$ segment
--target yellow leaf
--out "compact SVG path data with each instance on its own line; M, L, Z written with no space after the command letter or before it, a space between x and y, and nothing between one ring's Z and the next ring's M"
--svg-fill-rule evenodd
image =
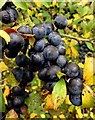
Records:
M76 107L76 113L77 111L76 117L79 118L83 118L83 115L81 111L81 108L76 106L75 109Z
M69 99L69 95L67 95L65 100L66 102L66 104L72 105L72 104Z
M80 18L79 14L75 14L73 15L75 19L73 20L76 20Z
M8 70L8 68L4 62L0 62L0 72L4 72L2 71Z
M56 0L53 0L52 5L55 6L56 4Z
M73 19L69 19L68 21L68 25L72 24Z
M35 39L34 37L33 37L29 39L29 43L32 47L34 45Z
M33 113L31 113L30 116L31 119L36 117L34 116L37 116L37 114Z
M86 39L90 37L90 32L84 34L84 38Z
M61 119L62 119L66 118L64 114L60 114L59 117Z
M73 45L77 44L77 41L73 39L72 39L70 43L70 46L75 46Z
M94 16L92 15L87 15L83 17L85 18L83 19L86 19L93 20Z
M77 55L78 57L78 52L72 45L71 49L72 53L72 56L76 57Z
M46 118L45 114L40 114L41 118Z
M60 72L59 73L58 71L57 76L59 79L64 75L66 75L64 73Z
M5 86L4 95L5 104L7 104L7 100L6 97L10 94L10 90L8 86Z
M37 7L41 7L41 2L38 0L33 0Z
M95 58L91 57L87 57L86 55L85 59L84 70L83 77L85 81L86 84L91 85L95 84L95 68L94 64L95 62Z
M71 51L69 47L66 51L66 54L69 55L71 54Z
M80 63L78 63L78 65L80 68L84 68L84 64Z
M94 93L90 87L86 85L85 85L83 90L82 93L82 108L89 108L93 107L95 99L94 98Z
M5 39L6 43L8 44L9 41L10 43L10 37L4 30L0 30L0 36Z

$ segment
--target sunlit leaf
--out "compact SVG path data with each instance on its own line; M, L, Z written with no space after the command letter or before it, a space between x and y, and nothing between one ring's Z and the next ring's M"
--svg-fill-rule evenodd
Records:
M5 103L2 90L2 86L0 84L0 112L5 112Z
M78 56L78 51L72 46L71 48L72 52L72 56L76 56L74 57Z
M75 108L76 110L76 117L79 118L83 118L83 114L82 113L81 108L76 106Z
M95 70L94 66L95 62L95 58L91 57L87 57L86 55L85 59L84 70L83 77L85 81L86 84L91 85L95 84L95 76L94 73L95 75Z
M26 3L26 2L19 1L19 2L16 0L12 0L12 2L17 6L15 7L20 8L26 10L28 9L28 7Z
M6 43L10 42L10 37L4 30L0 30L0 36L5 39Z
M61 78L56 84L53 89L52 95L52 99L54 104L54 109L56 109L63 103L66 96L67 91L66 90L66 84L63 78Z
M2 72L6 70L8 70L8 68L6 64L2 61L1 63L0 61L0 72Z
M89 32L87 33L85 33L84 36L85 39L89 38L91 33Z
M8 0L0 0L0 8L2 8L2 7L6 2Z
M39 0L33 0L33 1L36 5L37 7L41 7L41 1Z
M83 17L85 18L83 19L86 19L93 20L94 16L92 15L87 15Z
M82 107L85 108L90 108L94 106L95 99L94 96L95 98L94 93L92 90L89 86L85 85L83 90L82 93Z
M81 15L82 16L86 15L89 11L89 7L87 6L86 6L82 8Z
M56 0L53 0L52 5L55 6L57 2Z
M90 50L94 51L94 49L91 43L89 42L85 42L87 46Z
M30 116L31 119L36 118L34 117L38 115L34 113L31 113Z

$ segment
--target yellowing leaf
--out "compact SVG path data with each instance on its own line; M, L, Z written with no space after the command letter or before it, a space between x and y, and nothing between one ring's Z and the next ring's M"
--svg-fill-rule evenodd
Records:
M78 52L72 45L71 49L72 53L72 56L76 57L77 55L78 57Z
M11 119L14 120L12 119L16 120L18 118L18 114L12 109L6 114L6 119Z
M84 34L84 38L86 39L90 37L90 32Z
M36 117L34 116L37 116L37 114L33 113L31 113L30 116L31 119Z
M83 19L86 19L93 20L94 16L92 15L87 15L83 17L85 18Z
M35 3L37 7L41 7L41 2L38 0L33 0Z
M83 90L82 93L82 107L85 108L89 108L93 107L95 100L94 96L94 92L92 90L89 86L85 85Z
M29 43L32 47L34 45L35 39L34 37L33 37L29 39Z
M91 85L95 84L95 68L94 64L95 62L95 58L91 57L87 57L86 55L85 59L84 70L83 77L85 81L86 84Z
M7 104L7 99L5 98L9 95L10 91L9 87L7 86L5 86L4 95L5 104Z
M6 43L10 42L10 37L4 30L0 30L0 36L5 39Z
M52 99L52 95L50 94L49 93L45 99L45 102L46 104L44 108L46 110L55 108L54 107L54 105Z
M0 72L2 72L6 70L8 70L8 68L5 64L4 62L0 62Z
M56 111L59 107L60 106L61 106L64 101L66 97L67 92L65 80L62 78L55 84L55 85L52 92L52 99L54 104L54 108Z

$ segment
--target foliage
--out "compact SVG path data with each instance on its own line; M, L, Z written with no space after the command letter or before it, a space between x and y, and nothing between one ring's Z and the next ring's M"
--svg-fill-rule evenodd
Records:
M12 31L12 29L16 31L20 26L28 24L31 28L36 24L37 24L45 22L54 22L54 19L56 15L62 14L66 16L68 20L68 25L65 30L58 30L58 31L62 36L62 40L64 41L66 48L66 54L69 62L70 61L75 61L82 67L80 68L84 68L83 75L84 80L83 99L82 98L83 105L79 107L72 105L67 97L68 97L66 89L66 85L64 79L60 77L64 75L60 73L59 72L58 77L62 79L60 79L55 86L52 93L44 89L43 88L43 82L40 81L36 73L35 77L33 81L27 85L26 90L30 93L28 98L25 99L25 104L27 105L29 118L46 118L44 119L53 118L70 118L75 119L79 118L90 119L94 119L95 118L94 114L95 108L95 76L94 65L93 67L95 60L95 46L93 41L93 37L95 33L94 26L95 28L95 19L93 13L93 2L85 2L82 0L82 2L71 2L71 0L68 1L70 2L59 2L55 0L48 2L42 2L39 0L33 0L33 2L17 2L17 0L11 0L14 4L19 16L17 20L15 22L8 24L4 24L0 21L0 26L2 26L2 30L0 30L0 36L1 36L6 40L7 44L10 40L8 33L9 30ZM15 59L9 59L5 57L4 56L4 60L0 59L0 65L1 67L0 72L2 72L2 77L0 80L0 96L5 96L0 98L0 106L2 106L2 111L0 108L0 112L4 112L5 110L6 98L9 93L9 89L16 85L18 85L18 83L15 79L11 71L11 69L15 67L14 60ZM81 41L84 41L89 49L94 53L91 57L85 56L85 61L84 65L79 61L78 56L79 56L78 52L80 48L79 43L83 42ZM8 113L6 118L16 118L18 117L16 113L12 110ZM34 40L33 36L23 36L29 38L29 41L30 45L33 45L35 40ZM4 5L7 0L1 0L0 8ZM24 114L19 117L26 119L27 118ZM2 85L3 92L1 92L1 87ZM66 35L70 35L67 38ZM5 30L7 27L7 31ZM13 112L13 117L12 115Z

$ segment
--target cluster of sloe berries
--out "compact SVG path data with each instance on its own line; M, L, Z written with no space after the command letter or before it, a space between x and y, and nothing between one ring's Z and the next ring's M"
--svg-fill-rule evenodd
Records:
M18 28L17 32L13 32L9 34L10 37L10 41L7 45L5 42L6 41L1 38L4 42L4 44L2 47L0 44L0 49L2 48L3 52L2 50L3 55L4 55L9 58L15 58L15 62L18 67L14 68L13 68L12 72L16 79L19 83L19 86L16 86L12 88L12 93L8 97L12 99L6 99L16 108L19 106L21 106L23 102L25 97L27 96L25 92L25 88L28 82L30 82L33 80L35 71L36 72L38 72L38 76L40 80L44 81L44 87L51 92L52 92L54 86L59 79L57 75L58 72L64 72L66 76L64 77L66 82L68 92L70 101L75 105L78 106L82 104L82 100L83 78L83 70L74 62L68 62L67 58L66 57L66 51L63 40L62 39L60 35L57 31L59 29L63 29L67 26L68 22L68 21L65 16L61 15L57 16L56 16L54 20L54 24L53 24L49 22L44 22L43 24L39 24L35 25L32 29L27 25L24 25ZM29 48L29 40L22 37L21 34L33 34L35 39L35 41L34 45ZM12 106L9 103L7 107L11 109ZM2 19L2 22L6 23L5 20Z
M73 105L74 103L75 106L79 106L82 105L82 96L83 82L83 69L78 66L75 62L71 62L67 63L64 69L64 73L66 74L66 78L65 81L66 79L67 91L69 95L69 99Z
M80 44L79 57L79 59L84 65L85 61L85 55L89 52L91 52L92 54L92 52L87 46L85 42L83 42L81 43Z
M24 106L24 99L29 96L27 92L25 91L26 90L18 86L14 86L11 90L10 94L7 96L7 105L6 106L7 110L9 110L14 109L19 116L21 112L21 110L20 109L23 104Z
M17 20L18 16L17 10L15 9L13 3L11 2L6 2L4 6L0 9L0 21L1 21L6 24L8 24L13 22Z

